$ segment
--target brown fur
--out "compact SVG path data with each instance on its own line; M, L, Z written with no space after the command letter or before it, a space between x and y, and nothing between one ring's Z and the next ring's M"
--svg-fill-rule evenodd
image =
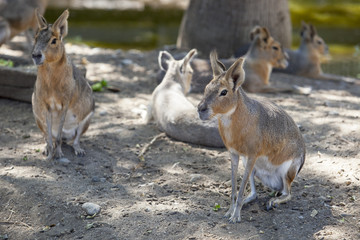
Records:
M38 73L32 98L33 110L36 121L46 140L47 144L46 151L49 159L55 157L62 157L61 144L62 138L69 140L75 140L73 145L76 155L82 155L86 152L80 147L79 140L80 136L87 130L94 110L94 101L91 88L87 81L76 67L72 63L70 59L66 56L64 44L62 40L67 34L67 19L69 14L66 10L53 25L48 25L43 17L38 13L37 17L39 25L39 29L36 35L32 56L34 61L38 66ZM55 144L52 143L53 139L55 139Z
M39 13L43 14L47 5L47 0L10 0L5 2L5 4L0 6L0 46L4 43L12 39L16 35L29 29L37 30L37 22L36 18L35 9L38 9ZM26 34L30 45L32 44L30 38L29 34Z
M301 41L300 45L298 49L294 51L286 49L286 51L289 56L289 66L284 69L278 69L277 71L283 72L296 75L323 80L342 81L359 84L360 82L359 80L354 78L346 77L323 73L321 66L323 59L327 57L329 53L328 47L324 40L317 34L317 30L313 25L302 22L301 32L300 30Z
M265 93L274 92L284 92L291 91L291 89L283 89L271 87L269 81L272 70L275 67L279 68L283 68L287 67L288 61L287 62L288 57L286 53L284 53L283 49L280 43L273 38L267 28L263 27L255 26L252 30L250 34L250 38L252 42L250 48L245 56L244 70L246 74L244 83L242 87L245 91L253 93L257 93L261 92Z
M245 56L244 70L246 74L243 89L248 92L255 93L293 92L293 88L278 88L272 87L269 81L272 70L274 67L281 68L285 68L289 62L287 62L288 56L284 51L280 43L273 38L267 28L255 26L250 33L251 46ZM193 85L192 92L203 92L204 88L210 81L212 77L211 74L211 69L209 61L198 59L193 59L192 66L194 70ZM221 61L228 67L234 63L235 59L227 59Z
M254 176L260 178L264 184L278 191L282 191L283 197L272 199L268 202L268 208L281 203L287 201L291 198L290 191L291 183L303 165L305 157L305 144L298 128L292 119L286 112L276 105L270 102L263 100L256 100L248 97L241 87L244 81L244 71L242 67L244 59L240 58L226 71L225 66L217 60L216 54L212 53L210 57L211 63L213 70L213 79L206 87L203 99L198 106L198 111L201 119L205 120L217 117L218 121L220 134L223 140L225 145L231 154L232 162L232 202L231 207L225 216L230 217L230 222L239 222L241 218L240 213L243 204L251 201L256 198L256 193L254 181ZM240 156L244 157L245 161L245 173L241 184L236 203L235 204L236 181L237 168ZM251 193L246 199L242 199L246 184L249 179L251 184Z

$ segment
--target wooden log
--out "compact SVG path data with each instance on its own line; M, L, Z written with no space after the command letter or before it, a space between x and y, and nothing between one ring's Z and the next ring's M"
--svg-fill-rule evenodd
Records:
M33 92L33 88L25 88L6 86L1 86L0 89L0 97L5 98L7 98L20 101L27 102L31 103L31 97Z
M3 86L9 86L27 88L33 88L36 80L36 72L28 71L16 68L14 68L0 67L0 85Z
M16 100L28 102L31 102L31 97L36 79L36 72L15 68L0 67L0 97L13 99Z

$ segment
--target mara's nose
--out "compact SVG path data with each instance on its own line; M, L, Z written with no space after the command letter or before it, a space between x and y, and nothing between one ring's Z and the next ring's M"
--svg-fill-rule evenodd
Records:
M207 109L207 107L205 103L201 102L200 102L198 106L198 112L205 112Z
M42 57L42 54L40 53L32 53L32 58L34 59L38 59Z
M44 61L44 58L41 52L39 53L37 53L33 52L32 55L33 62L37 65L42 65Z

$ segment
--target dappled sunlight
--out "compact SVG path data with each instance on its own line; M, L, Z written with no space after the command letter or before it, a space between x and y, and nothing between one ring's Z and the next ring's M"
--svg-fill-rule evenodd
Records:
M32 179L40 177L42 180L47 181L54 181L55 177L45 172L43 169L32 166L20 166L16 165L16 166L13 165L2 169L0 169L0 175L8 176L9 177L10 176L14 178L25 180L28 179Z
M281 86L312 86L312 92L308 95L280 94L249 94L249 96L268 99L285 109L299 127L305 141L307 154L304 166L292 184L292 200L266 212L266 202L270 200L271 191L256 178L258 199L244 206L241 213L243 222L230 225L223 217L230 205L231 185L231 156L225 148L216 149L177 141L161 133L155 122L145 123L144 118L152 92L158 84L157 75L159 68L157 59L160 48L149 52L104 49L66 43L67 53L73 58L75 64L87 70L86 76L92 83L104 80L113 89L104 87L103 91L94 92L96 107L90 126L80 141L87 155L77 158L71 145L63 144L62 149L67 162L56 159L48 161L42 153L46 143L34 120L31 104L0 99L1 120L0 125L0 239L7 233L10 239L22 239L23 235L31 239L100 239L105 236L111 239L248 239L281 239L289 237L295 239L324 239L355 238L359 236L360 196L360 99L360 86L343 82L328 82L276 73L272 75L271 83ZM101 206L101 212L92 216L85 214L81 206L87 201ZM352 47L339 44L334 51L350 54ZM189 98L196 107L203 94L189 94ZM21 52L2 47L5 53L16 56ZM244 173L244 166L240 163L238 177L239 184ZM310 15L320 21L326 14ZM118 17L107 12L109 18ZM147 19L147 24L155 24ZM347 6L340 11L349 10ZM251 192L248 185L246 193ZM301 7L298 3L294 10ZM169 31L165 28L157 31ZM300 11L308 6L304 5Z

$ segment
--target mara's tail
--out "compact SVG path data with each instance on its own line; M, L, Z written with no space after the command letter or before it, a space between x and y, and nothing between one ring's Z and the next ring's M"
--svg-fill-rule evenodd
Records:
M183 114L185 115L179 116L172 121L162 125L160 128L169 136L175 139L185 142L211 147L225 147L219 132L217 120L215 119L208 121L203 121L199 118L197 114Z

